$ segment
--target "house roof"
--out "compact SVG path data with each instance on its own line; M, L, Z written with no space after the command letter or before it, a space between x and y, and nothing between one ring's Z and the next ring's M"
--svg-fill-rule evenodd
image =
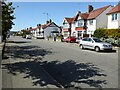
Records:
M50 25L52 23L50 23L42 25L42 27L43 29Z
M33 28L30 30L37 30L37 28Z
M37 28L41 28L41 26L37 26Z
M107 14L112 14L113 13L120 12L120 3L117 4L119 5L117 5L110 10Z
M82 19L87 19L89 15L89 13L78 13L74 18L73 22L74 21L77 20L78 16L81 16Z
M90 13L87 19L93 19L97 17L98 16L109 7L112 5L107 5L109 6L105 6L101 8L96 9L91 12Z
M73 23L71 22L75 19L73 18L69 18L65 17L65 18L68 23Z
M44 29L48 27L52 24L56 25L54 26L61 28L53 22L50 23L42 25L43 30Z

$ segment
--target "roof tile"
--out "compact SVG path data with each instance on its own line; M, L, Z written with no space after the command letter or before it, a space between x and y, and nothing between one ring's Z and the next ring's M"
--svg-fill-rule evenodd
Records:
M99 8L94 10L89 14L88 19L93 19L100 15L101 13L107 9L110 5L106 6L103 6L105 7Z
M120 3L117 4L119 5L117 5L110 10L107 14L112 14L113 13L120 12Z

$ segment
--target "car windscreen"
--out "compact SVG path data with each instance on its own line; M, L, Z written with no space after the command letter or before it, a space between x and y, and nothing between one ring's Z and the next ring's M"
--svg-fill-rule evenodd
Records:
M100 39L94 38L92 39L96 42L102 42Z

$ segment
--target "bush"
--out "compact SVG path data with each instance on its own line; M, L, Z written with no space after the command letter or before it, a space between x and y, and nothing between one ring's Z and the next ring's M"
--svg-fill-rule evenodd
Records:
M106 38L107 37L105 33L106 31L106 29L98 28L100 29L95 30L94 35L93 36L98 38L102 38L102 37Z
M106 29L100 28L96 30L95 31L93 36L95 37L102 38L103 37L104 38L108 38L119 39L120 37L120 29Z
M62 39L62 36L57 36L57 39Z

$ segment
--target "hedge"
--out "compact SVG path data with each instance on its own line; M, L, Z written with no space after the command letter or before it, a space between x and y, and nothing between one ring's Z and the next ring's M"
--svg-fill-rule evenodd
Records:
M93 36L95 37L102 38L108 38L119 39L120 37L120 29L106 29L100 28L96 30L95 31Z

